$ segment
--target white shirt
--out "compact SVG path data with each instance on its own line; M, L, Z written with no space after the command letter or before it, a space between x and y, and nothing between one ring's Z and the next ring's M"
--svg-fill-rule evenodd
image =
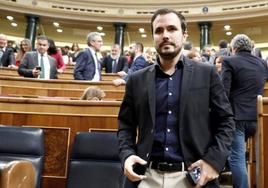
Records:
M102 65L99 65L97 58L95 54L96 54L95 50L93 48L89 47L89 49L93 57L95 65L95 74L92 80L90 81L100 81L100 72L98 68L98 67Z
M43 53L43 58L45 69L45 78L43 79L50 79L50 65L47 53L45 53L44 55ZM38 55L38 66L41 66L41 54L38 52L37 51ZM39 75L38 79L40 77Z

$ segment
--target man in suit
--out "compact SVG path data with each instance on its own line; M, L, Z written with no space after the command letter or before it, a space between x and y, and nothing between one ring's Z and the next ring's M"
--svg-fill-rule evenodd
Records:
M123 71L118 72L118 75L122 77L123 78L120 78L113 80L113 84L116 86L118 86L124 84L125 84L128 79L129 76L135 72L148 66L149 64L146 60L143 54L143 52L144 48L142 43L138 42L131 44L129 48L130 48L129 51L130 55L134 57L131 66L128 71L127 73Z
M74 70L74 76L75 80L81 80L100 81L101 79L101 65L99 61L98 60L96 53L99 52L103 43L100 33L96 32L92 32L87 35L87 44L89 47L80 53L76 59L76 64Z
M3 34L0 34L0 66L7 67L16 67L15 65L16 61L15 63L15 57L14 52L12 48L7 48L7 36Z
M182 47L187 35L186 21L182 15L171 9L160 9L155 12L151 20L151 25L155 48L158 53L158 58L155 64L136 72L129 76L124 97L118 117L119 121L118 137L119 139L119 156L122 162L124 169L124 173L127 177L124 186L127 188L135 187L144 188L154 187L155 188L166 187L170 188L181 187L192 187L186 179L186 169L191 170L197 167L201 170L201 176L197 183L197 187L219 187L217 177L224 166L228 155L234 131L234 124L232 111L219 76L214 67L210 65L197 62L188 59L182 55Z
M57 71L56 60L47 54L47 51L49 47L48 37L42 35L37 37L36 50L37 51L27 52L25 55L18 69L18 73L23 76L26 77L36 78L43 79L57 79Z
M234 113L234 117L236 125L236 129L230 157L229 159L229 163L233 178L233 184L234 188L247 188L249 187L248 183L245 154L245 141L247 137L255 134L257 117L257 95L262 95L267 77L267 67L265 61L258 57L251 54L252 47L250 38L243 34L238 34L232 39L231 43L232 51L235 55L228 57L224 57L222 64L222 80L228 97L231 103Z
M103 60L102 64L102 68L105 68L105 72L108 73L116 73L121 71L128 72L128 64L127 60L124 56L120 56L120 46L117 44L113 44L111 47L111 55L106 56Z

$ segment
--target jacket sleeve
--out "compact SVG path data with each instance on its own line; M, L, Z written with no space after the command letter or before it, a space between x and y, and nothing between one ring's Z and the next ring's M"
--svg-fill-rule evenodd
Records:
M119 145L119 156L122 163L123 165L126 158L131 155L135 155L136 153L136 145L135 147L137 131L136 133L137 123L137 121L135 117L134 102L132 92L133 89L131 75L130 78L127 83L126 86L125 95L121 105L118 117L119 123L118 133Z
M128 67L128 63L127 58L123 57L122 56L123 67L122 71L126 72L127 73L129 69Z
M77 80L85 80L83 72L84 72L84 69L87 62L88 61L85 51L80 53L79 53L78 57L76 59L76 64L74 70L74 79Z
M31 55L28 53L26 53L18 69L19 76L20 75L21 75L25 77L32 77L32 78L34 77L32 73L32 70L34 70L29 68L29 64L31 60Z
M210 90L210 113L211 113L210 117L213 117L211 129L213 136L212 144L208 149L203 158L206 161L210 164L219 172L223 169L227 158L229 155L235 129L235 124L234 122L232 109L228 99L225 93L221 80L214 67L213 67L211 72L211 76L210 81L211 79Z
M232 83L232 77L233 71L231 66L228 60L224 58L223 62L222 63L222 67L221 72L222 80L223 86L224 84L225 91L228 97L229 97L230 93L230 91Z
M10 50L9 55L8 59L9 58L8 60L9 62L9 65L15 65L16 63L15 56L13 50Z

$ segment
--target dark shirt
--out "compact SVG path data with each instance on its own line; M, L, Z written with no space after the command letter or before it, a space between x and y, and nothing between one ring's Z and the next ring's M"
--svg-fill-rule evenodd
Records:
M179 162L183 161L183 158L181 150L178 131L179 127L179 120L178 116L179 112L179 105L180 91L182 76L183 61L181 59L177 64L175 72L171 76L163 72L160 65L156 64L156 111L156 118L153 147L150 161L171 162Z

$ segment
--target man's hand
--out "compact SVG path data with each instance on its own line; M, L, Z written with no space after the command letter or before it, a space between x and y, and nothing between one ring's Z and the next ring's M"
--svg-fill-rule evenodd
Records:
M115 86L118 86L126 83L125 80L124 80L120 78L119 78L117 79L116 79L112 81Z
M57 69L57 73L61 73L59 74L63 73L63 69Z
M35 68L32 70L33 77L34 76L36 78L40 75L41 71L40 71Z
M147 162L141 158L135 155L133 155L129 156L125 161L124 166L124 172L125 176L127 176L129 180L134 181L132 182L137 181L139 181L146 178L146 176L144 175L140 175L136 174L133 170L133 165L137 164L138 163L142 165L145 165Z
M219 174L212 166L203 160L199 160L189 166L188 170L191 170L196 167L200 167L201 169L201 175L200 179L195 187L196 188L198 188L206 185L207 183L208 182L217 178L218 178Z
M122 71L116 73L121 77L126 76L128 74L126 72Z

